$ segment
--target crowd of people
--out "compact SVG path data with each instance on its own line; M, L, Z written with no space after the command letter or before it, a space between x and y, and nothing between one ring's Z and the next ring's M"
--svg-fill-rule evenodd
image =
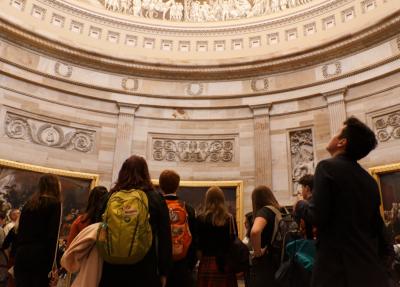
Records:
M105 187L95 187L90 193L86 210L73 222L67 242L67 248L61 259L57 261L57 246L62 218L62 190L57 176L49 174L40 177L39 191L30 198L23 208L20 216L17 210L10 212L11 223L5 229L3 248L8 248L11 241L10 266L15 282L9 282L8 286L35 287L55 286L52 270L58 265L73 274L72 286L92 287L137 286L162 287L238 287L238 278L243 278L247 287L276 286L350 287L357 286L384 287L397 283L390 280L390 269L394 255L394 250L380 212L380 198L377 182L357 163L378 145L374 133L358 119L351 117L345 121L343 127L330 141L327 148L332 158L318 162L314 175L305 175L300 180L302 199L295 204L292 212L280 205L271 189L264 185L255 187L251 195L252 211L246 214L245 221L246 235L243 241L248 249L248 265L239 272L232 267L232 249L238 239L236 218L227 210L223 191L217 186L212 186L207 190L202 208L198 211L178 197L180 178L178 173L169 169L162 172L159 177L159 193L152 184L146 160L135 154L124 161L117 180L109 193ZM300 269L309 275L288 278L287 268Z

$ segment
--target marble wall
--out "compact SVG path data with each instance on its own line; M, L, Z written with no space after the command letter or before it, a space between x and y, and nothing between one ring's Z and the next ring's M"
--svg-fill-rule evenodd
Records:
M244 212L251 210L251 192L256 184L270 184L281 204L292 204L296 199L296 181L303 172L312 172L319 160L328 157L325 146L347 116L355 115L372 127L379 138L379 147L361 162L365 168L400 161L400 65L397 39L389 39L373 51L360 51L371 55L386 55L386 60L372 65L373 60L360 63L365 66L357 71L343 69L339 75L333 75L337 66L327 67L328 79L322 80L317 79L324 69L319 65L296 70L290 73L269 76L266 83L264 78L218 81L196 84L148 79L143 92L125 91L104 87L107 82L111 88L119 78L126 78L125 87L134 89L138 83L124 75L90 70L91 78L85 78L85 67L69 68L68 61L56 66L57 61L44 55L5 41L0 41L0 158L63 169L100 174L100 184L110 186L123 160L131 154L142 154L148 161L152 177L156 178L163 169L172 168L181 174L183 180L244 180ZM291 88L275 85L278 79L286 79ZM354 54L341 63L347 63L362 56ZM253 87L257 91L251 94L242 90ZM82 84L82 80L91 81L92 85ZM304 81L311 81L305 86Z

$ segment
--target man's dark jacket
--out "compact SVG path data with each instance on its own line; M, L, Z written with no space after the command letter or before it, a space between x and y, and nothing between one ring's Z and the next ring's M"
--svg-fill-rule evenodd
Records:
M318 231L317 254L313 272L312 287L384 287L389 286L387 275L384 264L384 258L391 253L393 248L388 242L385 236L384 225L380 212L380 196L377 184L373 178L355 161L350 159L344 155L340 155L333 158L321 161L315 170L313 199L308 210L308 215L317 227Z

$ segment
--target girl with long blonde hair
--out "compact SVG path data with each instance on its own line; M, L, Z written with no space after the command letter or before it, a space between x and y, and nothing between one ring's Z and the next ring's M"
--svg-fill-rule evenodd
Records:
M199 240L200 262L198 273L198 278L197 287L237 287L237 282L235 274L228 268L226 260L227 252L231 242L234 238L231 235L231 223L236 224L233 219L232 215L228 213L225 203L225 199L223 191L218 186L211 186L206 193L204 206L198 217L198 232Z

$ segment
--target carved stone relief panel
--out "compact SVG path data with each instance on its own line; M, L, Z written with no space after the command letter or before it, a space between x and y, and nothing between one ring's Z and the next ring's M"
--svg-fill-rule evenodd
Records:
M194 1L154 0L144 0L122 1L106 0L102 1L98 1L106 9L113 12L126 14L134 17L149 18L153 18L161 20L167 20L177 22L183 21L190 22L205 22L226 21L259 16L276 13L301 6L313 1L314 0L274 0L266 1L258 0L252 1L244 0L237 2L223 1L205 2Z
M217 138L213 139L206 136L202 137L184 138L178 139L180 138L161 137L155 136L151 138L151 145L152 159L158 161L185 162L232 162L234 159L235 141L236 141L235 137Z
M5 136L11 139L20 140L37 144L44 146L68 150L74 150L79 152L88 153L94 150L95 142L95 131L84 130L51 123L26 117L8 112L6 114L4 125Z
M314 152L313 135L311 127L306 129L298 130L289 132L289 144L290 152L291 172L292 192L293 196L297 195L299 191L299 186L298 182L301 177L306 174L314 173Z
M386 142L394 140L400 140L400 109L387 114L378 116L372 118L373 127L377 138L379 142Z

